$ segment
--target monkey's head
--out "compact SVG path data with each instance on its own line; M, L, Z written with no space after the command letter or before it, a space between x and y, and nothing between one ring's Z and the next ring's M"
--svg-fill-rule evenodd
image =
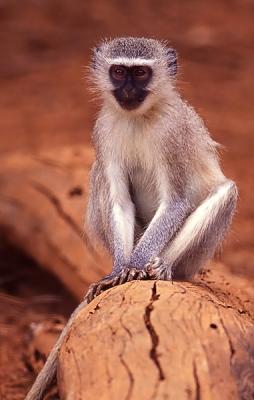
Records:
M172 94L173 83L177 70L177 58L175 50L169 47L163 42L152 39L128 37L126 38L117 38L110 41L104 41L99 46L94 49L92 68L93 75L96 86L99 90L102 97L119 109L137 114L143 114L159 101L166 99Z

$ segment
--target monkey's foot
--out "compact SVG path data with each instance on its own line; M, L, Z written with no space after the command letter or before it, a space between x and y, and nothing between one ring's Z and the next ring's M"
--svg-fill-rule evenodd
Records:
M89 288L85 298L87 299L88 303L90 302L103 291L115 286L120 285L133 280L140 280L148 278L148 276L145 270L141 270L133 267L124 267L121 271L117 272L113 272L103 278L99 281L95 283L91 284Z
M150 279L156 280L157 279L168 280L172 280L172 271L170 266L164 263L164 262L160 257L156 257L146 264L144 269Z

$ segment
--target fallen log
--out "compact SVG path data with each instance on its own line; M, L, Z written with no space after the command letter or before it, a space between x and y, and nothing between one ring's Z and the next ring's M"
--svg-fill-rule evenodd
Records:
M49 151L38 154L14 154L1 160L0 183L0 230L16 247L20 248L35 260L40 265L53 272L78 299L82 297L90 283L98 280L110 270L110 258L100 249L95 247L90 241L84 226L84 216L86 205L89 169L94 157L93 152L90 147L69 147Z
M82 311L76 319L60 353L58 380L61 399L112 400L126 399L131 400L184 399L221 399L225 400L242 399L249 400L253 398L254 390L254 340L253 315L242 308L241 300L230 298L223 292L216 294L206 283L174 283L159 281L144 281L130 283L110 289L99 296Z

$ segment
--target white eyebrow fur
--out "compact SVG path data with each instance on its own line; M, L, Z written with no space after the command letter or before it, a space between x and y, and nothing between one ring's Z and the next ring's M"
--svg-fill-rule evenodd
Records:
M156 60L152 59L136 58L118 57L116 58L105 58L106 61L110 64L133 66L136 65L147 65L149 66L154 64Z

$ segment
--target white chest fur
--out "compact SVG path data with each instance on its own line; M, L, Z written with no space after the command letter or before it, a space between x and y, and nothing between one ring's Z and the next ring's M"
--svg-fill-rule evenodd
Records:
M120 116L107 112L100 116L98 130L100 134L99 140L106 164L110 166L108 173L111 182L115 181L114 188L114 195L117 196L125 191L121 185L121 190L117 189L121 180L121 170L126 176L126 172L131 182L133 198L137 211L142 214L143 220L148 222L152 217L161 202L170 199L172 191L172 184L168 172L167 160L161 155L165 154L162 150L163 142L161 141L163 125L158 123L158 118L134 118Z
M158 147L159 143L156 139L156 133L152 125L143 120L121 120L121 122L116 122L112 125L111 136L113 139L113 146L111 149L111 153L117 164L122 166L128 173L132 189L133 200L136 208L136 212L142 217L143 221L149 222L152 218L158 206L160 195L160 186L158 170Z
M121 119L121 121L116 120L111 127L111 133L110 135L112 139L111 147L111 153L118 162L128 168L130 171L137 168L141 168L149 173L155 169L156 165L156 149L157 149L155 133L152 126L142 119Z

